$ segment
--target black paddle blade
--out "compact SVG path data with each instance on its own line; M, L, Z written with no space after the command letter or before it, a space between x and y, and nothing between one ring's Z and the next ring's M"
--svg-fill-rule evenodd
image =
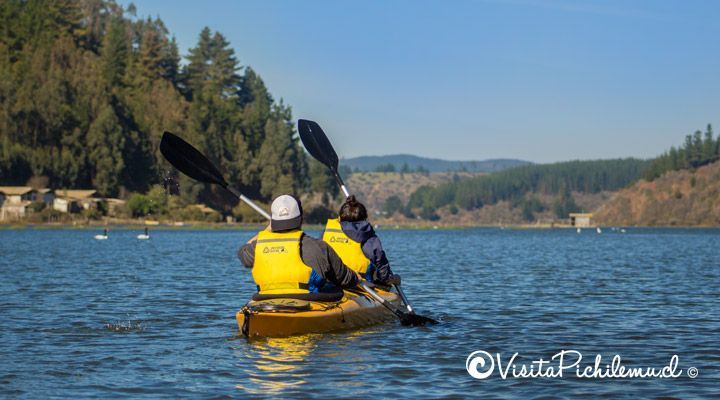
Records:
M298 129L301 140L308 152L316 159L332 170L337 171L339 160L335 151L323 130L316 122L308 120L298 119Z
M405 313L401 318L401 324L405 326L424 326L428 324L438 324L439 322L431 318L415 314Z
M191 145L176 135L166 131L163 135L160 146L160 150L163 155L174 167L188 176L198 181L213 184L217 184L223 187L229 186L222 175L216 167L210 160Z

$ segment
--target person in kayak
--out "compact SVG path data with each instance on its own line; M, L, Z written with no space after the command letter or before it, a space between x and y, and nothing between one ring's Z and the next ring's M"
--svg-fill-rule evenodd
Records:
M325 242L337 252L344 264L353 270L361 274L366 280L386 285L399 284L401 280L399 275L393 274L381 243L372 226L367 220L367 211L364 205L351 194L340 207L339 218L328 220L322 237Z
M302 210L300 202L291 195L281 195L274 200L271 206L271 223L265 230L258 233L239 249L238 256L245 267L252 268L252 275L259 292L252 298L258 300L281 297L320 301L336 301L343 297L342 289L357 286L361 276L345 266L336 252L324 242L306 235L301 231L302 219Z

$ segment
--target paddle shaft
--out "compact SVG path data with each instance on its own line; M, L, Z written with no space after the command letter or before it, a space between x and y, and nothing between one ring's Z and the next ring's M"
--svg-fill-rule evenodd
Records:
M415 313L403 290L400 284L395 284L394 286L396 289L407 309L409 313L413 314Z
M270 220L271 216L264 210L256 204L251 200L237 190L229 186L227 186L224 188L237 197L242 201L243 201L260 214L267 219Z
M329 166L330 169L333 174L336 181L336 182L342 191L346 198L350 196L349 190L347 188L338 172L333 166Z
M359 284L373 299L381 304L392 312L397 316L402 319L406 318L406 314L405 314L391 303L382 297L367 285L364 281L360 281Z

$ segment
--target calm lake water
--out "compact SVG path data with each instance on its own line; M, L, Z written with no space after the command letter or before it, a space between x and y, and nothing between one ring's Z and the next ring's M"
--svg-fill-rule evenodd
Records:
M361 331L248 342L238 337L234 314L253 293L252 278L235 257L236 248L254 233L249 231L152 231L149 242L134 239L140 231L114 230L107 241L93 241L94 230L0 230L0 398L92 397L211 398L221 397L432 398L536 398L619 397L720 398L720 230L671 230L629 229L627 233L560 230L379 230L395 272L402 274L406 292L418 310L442 320L439 326L409 329L393 322ZM466 370L466 360L472 351L500 352L503 363L517 352L516 366L551 356L564 349L583 353L582 365L593 365L595 354L602 354L604 365L617 353L627 367L664 367L676 353L683 376L673 379L579 379L571 369L561 378L501 378L497 371L485 380L474 380ZM696 379L686 376L690 366L699 370Z

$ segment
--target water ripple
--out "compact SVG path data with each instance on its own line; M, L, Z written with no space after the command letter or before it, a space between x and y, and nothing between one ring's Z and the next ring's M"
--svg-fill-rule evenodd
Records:
M80 230L28 230L0 230L0 309L3 319L0 341L0 397L104 397L301 398L314 397L371 398L527 398L531 399L593 397L624 398L719 398L720 369L720 259L717 255L720 233L716 230L672 230L632 229L628 233L580 234L562 230L504 231L494 229L381 231L393 268L403 276L405 289L418 311L440 319L441 325L418 328L403 327L395 322L353 332L248 341L238 337L234 313L250 296L254 288L250 274L235 259L234 250L254 233L247 231L155 231L151 241L135 241L136 232L115 229L107 242L92 241L93 232ZM465 370L465 359L472 351L483 350L508 357L517 351L526 360L550 357L561 349L575 349L588 356L620 354L630 366L663 366L676 353L684 370L693 365L701 372L696 379L659 380L501 379L473 380Z

